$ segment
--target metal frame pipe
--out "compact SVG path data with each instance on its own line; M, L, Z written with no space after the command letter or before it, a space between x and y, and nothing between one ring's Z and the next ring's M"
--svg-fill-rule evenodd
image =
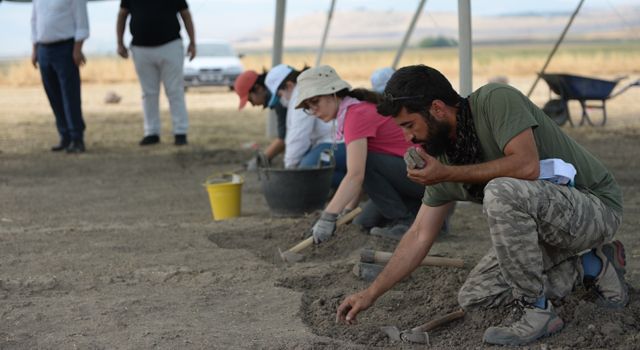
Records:
M527 92L527 97L530 97L540 79L540 74L544 74L551 60L572 24L573 21L577 15L580 9L584 2L584 0L581 0L571 16L569 21L565 27L559 38L555 44L546 61L540 73L536 77L528 93Z
M272 54L272 67L282 63L283 51L283 44L285 20L286 8L286 0L276 0L275 20L274 27L274 32ZM274 110L269 110L268 119L266 126L266 137L275 137L277 134L277 116Z
M316 57L315 66L319 66L321 62L325 48L327 38L334 11L336 0L331 0L331 4L327 15L327 18L320 46Z
M471 94L473 86L472 85L472 36L471 13L471 9L470 0L458 0L459 41L459 73L460 85L459 92L461 96L465 97Z
M272 52L272 66L282 63L283 49L284 28L285 24L286 0L276 0L275 23L274 28L274 32Z
M414 29L417 21L419 17L426 2L426 0L420 0L418 7L406 32L405 33L403 40L397 52L393 62L391 66L394 70L396 70L400 60L407 46Z

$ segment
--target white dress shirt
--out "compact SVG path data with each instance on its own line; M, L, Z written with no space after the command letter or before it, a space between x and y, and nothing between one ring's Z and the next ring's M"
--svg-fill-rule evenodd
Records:
M298 87L296 86L293 91L287 110L287 116L286 121L287 127L285 141L285 149L284 162L285 168L296 168L306 152L311 148L321 143L333 143L333 122L327 123L313 116L308 115L301 109L295 109L295 101L297 101Z
M32 32L31 37L33 43L51 43L72 38L76 41L83 41L89 37L89 26L87 10L87 0L33 0L31 23Z

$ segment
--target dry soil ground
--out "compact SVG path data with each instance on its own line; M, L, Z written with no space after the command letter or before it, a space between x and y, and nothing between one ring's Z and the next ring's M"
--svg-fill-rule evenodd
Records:
M280 263L276 250L296 243L318 213L301 218L271 218L255 174L246 174L241 218L220 222L212 222L208 199L201 183L211 173L234 169L252 153L241 146L256 139L264 143L264 114L254 109L237 113L235 95L215 88L189 92L188 100L191 116L190 146L173 147L165 105L163 144L144 149L136 145L142 133L138 87L132 84L117 86L87 85L83 89L88 152L81 155L52 154L47 147L57 141L52 118L42 88L0 88L0 349L338 349L399 348L377 330L382 324L408 328L456 308L456 293L469 270L490 246L486 226L479 205L460 205L453 220L452 233L438 240L432 253L466 259L466 269L422 268L379 300L373 309L362 314L359 325L347 327L334 324L335 308L344 295L367 286L350 273L361 247L393 250L394 242L367 236L353 227L344 227L333 241L308 251L306 261L291 266ZM610 103L611 122L607 128L564 128L609 166L624 191L625 219L617 237L626 243L631 302L625 310L611 311L598 308L591 297L579 289L557 307L567 326L563 332L535 343L527 348L637 348L640 341L640 240L638 234L640 207L639 169L640 129L638 124L640 91L631 91ZM431 333L433 348L485 348L480 339L484 328L511 316L512 310L475 313ZM102 98L109 89L115 89L125 97L119 105L103 105Z

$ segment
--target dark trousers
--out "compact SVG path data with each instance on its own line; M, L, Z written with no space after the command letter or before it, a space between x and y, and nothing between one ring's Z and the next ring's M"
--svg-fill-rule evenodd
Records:
M388 220L398 220L410 218L413 219L419 209L424 191L424 186L413 182L407 178L406 165L403 158L395 156L384 154L368 152L367 157L364 183L363 186L365 191L379 212Z
M79 69L73 61L73 53L74 41L73 39L54 44L37 44L37 57L43 83L49 101L55 116L57 129L61 139L65 141L78 140L83 140L83 133L85 129L81 108L81 94Z
M346 164L346 147L344 143L337 143L333 153L334 157L335 165L332 181L332 188L338 188L347 171ZM333 147L333 144L329 143L320 143L306 153L303 157L299 165L300 168L317 168L319 163L325 165L330 164L321 160L321 153Z

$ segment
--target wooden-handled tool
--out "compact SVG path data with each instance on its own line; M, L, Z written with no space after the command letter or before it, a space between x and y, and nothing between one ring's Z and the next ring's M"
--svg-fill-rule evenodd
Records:
M396 326L389 326L381 327L381 330L392 340L405 342L426 344L429 345L429 336L428 332L433 329L460 318L464 316L465 312L461 309L450 313L418 326L401 332Z
M377 251L369 249L363 249L361 252L361 262L368 263L382 264L386 264L390 259L393 253L389 252ZM449 258L432 256L426 256L423 260L420 265L438 266L449 267L455 267L460 268L464 267L464 261L460 259Z
M459 309L459 310L449 313L439 318L432 320L421 325L413 328L409 331L414 332L427 332L438 327L448 323L459 318L463 317L465 313L463 309Z
M286 262L297 262L303 259L303 256L299 252L309 247L313 244L313 238L312 236L303 240L297 244L285 251L279 250L282 260ZM362 210L359 206L337 220L336 227L340 227L352 221Z

